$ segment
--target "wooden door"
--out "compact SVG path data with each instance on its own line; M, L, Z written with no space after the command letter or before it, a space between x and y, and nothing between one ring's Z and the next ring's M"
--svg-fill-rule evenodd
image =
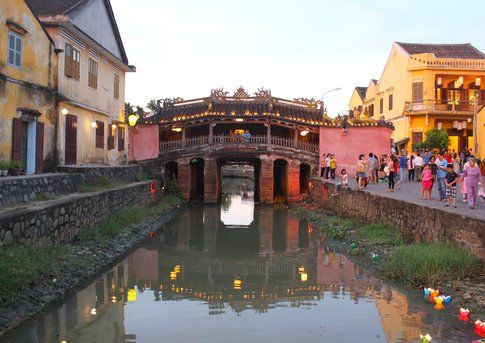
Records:
M77 146L77 116L68 114L66 117L66 122L65 145L65 164L76 164Z
M20 153L21 157L20 161L21 161L23 166L22 169L26 169L27 167L27 160L28 140L28 122L22 121L20 123Z

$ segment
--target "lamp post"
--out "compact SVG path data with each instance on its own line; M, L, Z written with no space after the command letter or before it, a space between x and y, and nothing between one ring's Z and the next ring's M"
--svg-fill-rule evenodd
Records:
M325 110L324 105L324 101L323 103L324 96L328 93L341 90L341 87L336 87L336 88L328 90L324 92L323 93L321 97L320 101L322 105L322 111L324 111Z

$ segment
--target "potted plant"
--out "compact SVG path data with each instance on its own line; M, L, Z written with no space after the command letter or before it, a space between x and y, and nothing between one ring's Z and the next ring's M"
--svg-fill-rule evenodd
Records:
M4 161L0 161L0 176L6 176L8 174L9 164L9 163Z
M10 174L14 176L16 176L20 175L20 173L22 166L22 162L20 161L16 161L14 160L10 162L9 165Z

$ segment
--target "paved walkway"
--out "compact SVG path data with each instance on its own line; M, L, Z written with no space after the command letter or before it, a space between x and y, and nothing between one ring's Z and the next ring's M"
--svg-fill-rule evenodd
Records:
M364 191L370 192L369 193L419 204L433 208L438 208L459 215L480 219L485 221L485 203L480 199L478 200L474 209L469 208L468 203L464 203L458 188L457 201L457 208L449 207L444 207L446 203L438 201L439 198L437 184L433 185L432 196L431 194L432 200L420 200L421 183L415 181L401 183L399 190L396 182L395 192L387 192L388 184L386 179L386 182L380 182L377 184L369 184ZM358 188L355 179L349 179L350 188L354 189Z

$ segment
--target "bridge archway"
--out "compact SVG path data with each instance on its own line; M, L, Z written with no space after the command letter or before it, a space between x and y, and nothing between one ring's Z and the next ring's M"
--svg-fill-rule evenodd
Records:
M178 179L178 163L175 161L170 161L164 164L164 172L165 176L167 179L176 180Z
M204 201L204 174L205 160L202 158L194 158L189 161L190 167L190 201Z
M248 171L251 175L248 174L252 180L251 185L252 183L252 190L248 188L248 191L253 192L253 197L255 202L260 202L260 185L261 163L260 159L251 157L245 158L237 158L225 157L217 159L217 181L218 183L217 192L218 190L217 199L219 203L222 200L223 188L222 180L224 176L222 172L222 168L232 165L237 165L241 166L248 165L252 167L252 172Z
M273 193L275 202L286 202L288 194L288 162L283 159L275 159L273 166Z
M305 163L301 163L300 166L299 176L300 186L300 194L304 194L308 193L309 189L309 184L311 171L311 167L309 164Z

